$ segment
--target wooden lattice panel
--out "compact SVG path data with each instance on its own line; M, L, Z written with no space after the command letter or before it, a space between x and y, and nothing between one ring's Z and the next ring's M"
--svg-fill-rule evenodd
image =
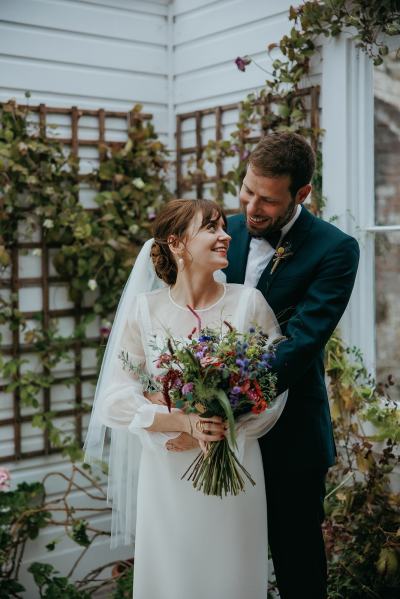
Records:
M11 264L0 279L0 288L5 297L12 297L12 308L19 309L26 320L41 319L44 330L48 329L50 322L55 319L71 327L80 323L83 316L92 311L90 306L77 303L60 308L53 307L52 290L66 289L67 281L58 276L51 264L51 251L57 249L56 245L45 244L43 229L39 229L33 240L25 241L21 238L11 249ZM94 148L99 160L106 159L106 147L121 147L126 143L128 130L138 120L151 119L152 115L133 111L126 112L80 109L76 107L67 108L51 107L42 104L38 106L20 106L26 108L44 136L62 143L72 155L79 156L81 148ZM39 400L43 411L54 411L56 421L68 418L73 419L75 439L82 444L82 390L84 385L95 382L95 363L91 369L83 366L86 351L99 345L98 323L86 339L70 339L70 353L72 367L60 372L51 388L44 389ZM5 462L52 454L61 451L52 445L47 431L42 432L42 447L24 449L24 428L29 427L36 410L22 408L18 389L11 394L6 393L7 381L0 383L1 404L0 408L6 416L0 419L0 438L3 447L9 447L10 451L2 451L0 462ZM21 332L3 326L5 342L0 349L4 357L34 359L35 345L23 342ZM75 378L73 388L73 397L66 401L56 400L53 396L54 388L61 389L71 378ZM69 121L70 135L57 136L47 122L59 118ZM89 139L80 136L79 120L89 117L97 123L97 128ZM30 267L25 255L30 252L37 255L35 272L26 272ZM118 140L112 139L107 132L113 128L113 123L118 123ZM36 444L41 429L35 428L35 433L29 432L34 441L26 440L27 444ZM19 368L15 376L20 377L23 373ZM65 406L60 409L54 408L57 404ZM66 407L65 403L72 403L74 407ZM40 306L34 306L35 298ZM47 370L38 365L45 374ZM29 294L33 297L30 305Z
M185 162L189 157L201 169L200 165L207 142L203 141L204 133L208 129L207 138L219 141L228 138L225 132L224 121L231 115L231 122L237 121L241 106L240 102L181 114L176 116L176 192L178 197L187 195L188 187L184 172ZM305 125L312 128L315 134L310 140L315 150L318 142L319 116L319 96L320 90L319 86L312 86L300 90L292 96L294 100L300 97L305 108L307 117ZM222 159L216 159L214 174L208 174L195 178L189 190L198 198L203 197L206 185L212 184L221 179L226 171ZM251 135L247 137L242 137L237 140L238 150L238 160L242 148L251 146L256 144L262 135L268 133L268 129L262 129L261 120L258 127L253 128ZM273 109L274 99L270 100L264 102L261 108L264 115ZM222 194L219 190L217 197L219 201L223 200ZM185 144L185 136L190 138L190 142ZM236 212L236 208L227 212ZM210 116L214 122L210 124ZM207 118L208 123L204 125Z

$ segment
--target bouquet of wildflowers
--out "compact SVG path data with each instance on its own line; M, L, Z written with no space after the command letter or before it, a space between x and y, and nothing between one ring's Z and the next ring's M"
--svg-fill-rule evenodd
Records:
M236 439L235 421L242 415L251 412L258 415L267 409L276 396L276 377L271 371L271 360L274 356L274 346L259 328L250 328L247 333L240 333L225 321L226 332L201 327L200 318L195 314L199 322L198 333L195 337L196 328L184 341L169 338L164 348L156 348L159 353L157 365L162 371L155 381L151 380L152 390L158 389L162 391L168 408L175 407L188 413L195 413L204 418L219 416L228 422L229 436L221 441L209 443L207 453L201 451L182 477L192 481L194 488L208 495L236 495L245 489L245 477L255 486L254 480L235 455ZM137 368L129 362L129 357L122 353L120 357L125 365L137 372Z

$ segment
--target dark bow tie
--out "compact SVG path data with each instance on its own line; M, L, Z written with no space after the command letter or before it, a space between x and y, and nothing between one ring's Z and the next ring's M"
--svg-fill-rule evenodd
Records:
M281 230L277 230L279 231L274 231L264 234L263 238L275 249L277 246L280 240L281 236Z

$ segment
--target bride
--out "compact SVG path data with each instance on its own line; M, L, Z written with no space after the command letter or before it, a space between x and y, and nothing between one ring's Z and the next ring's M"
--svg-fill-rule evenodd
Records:
M226 320L242 332L256 323L271 337L279 336L279 325L260 291L240 285L220 283L213 274L227 266L227 254L230 238L226 231L226 219L219 206L209 200L172 200L159 214L154 224L154 239L151 243L151 257L156 275L165 283L156 288L148 267L149 243L139 256L121 299L103 362L85 445L85 461L92 464L102 460L106 428L112 433L108 470L108 500L113 503L111 546L135 543L133 599L262 599L266 598L268 577L266 500L261 455L257 440L273 426L285 405L286 393L279 396L271 408L260 415L247 414L237 423L238 457L257 483L254 487L246 480L245 492L237 496L218 497L205 495L180 478L205 443L221 440L226 433L225 424L219 417L204 418L175 409L169 414L161 393L145 394L142 378L124 369L119 357L120 351L128 352L132 362L142 366L144 374L157 375L155 342L159 348L167 336L186 338L197 324L188 305L200 315L202 326L223 328Z

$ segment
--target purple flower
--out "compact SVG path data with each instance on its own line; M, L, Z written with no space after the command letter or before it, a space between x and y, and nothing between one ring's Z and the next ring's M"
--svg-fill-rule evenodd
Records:
M194 387L194 384L190 382L185 384L184 384L181 390L182 394L186 395L187 394L192 392Z
M251 58L247 56L243 56L245 57L237 57L235 61L235 63L237 67L240 71L245 72L247 66L251 63Z
M212 337L211 336L203 335L201 336L200 336L198 340L200 341L198 342L203 342L212 340Z
M240 393L241 392L241 388L238 386L234 386L232 389L232 393L236 395Z

